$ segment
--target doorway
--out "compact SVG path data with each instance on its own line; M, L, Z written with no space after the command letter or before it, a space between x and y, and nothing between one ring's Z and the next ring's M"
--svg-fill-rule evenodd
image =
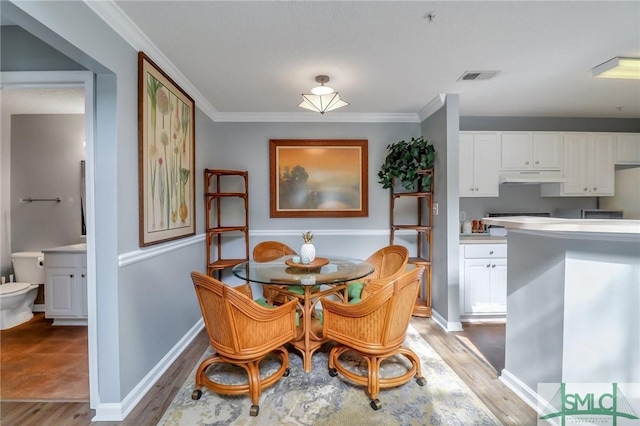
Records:
M87 255L87 285L89 317L88 321L86 350L88 357L89 393L90 404L93 408L97 401L97 352L95 314L95 296L96 288L95 265L95 231L93 226L95 210L94 205L94 130L95 126L94 79L93 73L86 71L73 71L69 72L3 72L0 79L3 95L14 90L27 90L38 89L42 91L51 90L80 89L84 92L81 98L82 106L82 111L85 115L84 126L86 200L85 200ZM5 216L10 216L2 222L11 222L10 213L10 194L9 188L10 172L10 120L5 115L6 111L3 104L2 145L0 151L0 161L2 165L2 186L0 190L0 202ZM5 260L10 253L10 247L3 242L0 254Z

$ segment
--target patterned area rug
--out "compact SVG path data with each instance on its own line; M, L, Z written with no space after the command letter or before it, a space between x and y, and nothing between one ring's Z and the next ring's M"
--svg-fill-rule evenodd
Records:
M312 361L312 371L308 374L304 372L301 358L294 349L290 349L290 374L262 392L258 417L249 417L251 402L248 396L227 396L214 393L203 387L201 400L192 400L191 395L194 388L196 366L157 425L167 426L260 425L361 425L369 424L384 425L500 425L499 421L426 342L411 325L404 344L416 352L421 359L422 373L428 384L421 388L414 379L403 386L381 390L379 398L383 407L376 412L370 407L366 388L352 384L340 375L332 378L328 373L328 354L332 344L328 342L314 354ZM213 364L206 373L214 380L230 383L246 382L243 370L236 367ZM382 363L381 377L393 375L410 365L404 356L396 356ZM354 370L366 371L366 362L355 356L344 355L342 359ZM262 363L260 372L266 375L277 368L275 360L268 357ZM211 353L209 348L203 358Z

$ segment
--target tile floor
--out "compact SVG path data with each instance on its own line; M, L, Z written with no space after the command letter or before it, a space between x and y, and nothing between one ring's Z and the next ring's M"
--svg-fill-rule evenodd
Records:
M36 313L34 318L26 323L0 332L0 399L4 401L27 400L89 401L87 326L52 326L52 320L44 319L44 313Z

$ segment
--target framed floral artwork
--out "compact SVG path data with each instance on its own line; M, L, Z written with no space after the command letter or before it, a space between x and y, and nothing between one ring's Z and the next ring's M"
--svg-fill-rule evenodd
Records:
M139 138L138 154L139 164L139 245L143 247L189 236L195 235L195 183L194 179L195 157L195 101L185 92L143 52L138 53L138 116Z
M368 140L283 140L271 139L270 144L270 217L368 217Z

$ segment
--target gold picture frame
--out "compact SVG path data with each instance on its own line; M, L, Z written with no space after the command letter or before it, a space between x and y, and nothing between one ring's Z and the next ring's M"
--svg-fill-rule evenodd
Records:
M278 218L349 217L368 217L368 140L271 139L270 144L270 217Z
M139 171L139 245L143 247L195 235L195 103L191 97L185 92L143 52L138 53L138 117L139 139L138 149Z

